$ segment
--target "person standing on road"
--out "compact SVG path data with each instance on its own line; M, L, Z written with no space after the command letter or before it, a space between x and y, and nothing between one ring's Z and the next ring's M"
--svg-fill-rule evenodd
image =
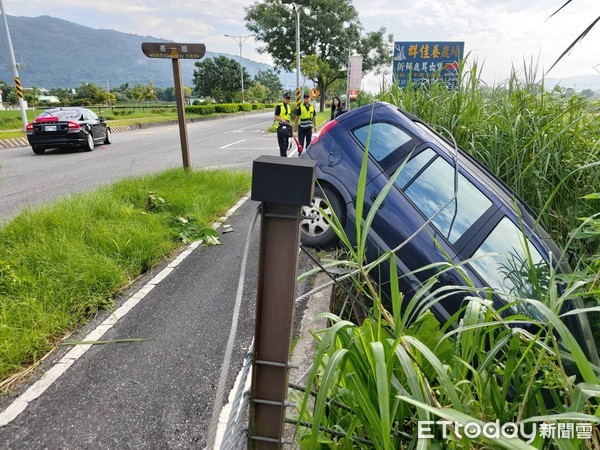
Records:
M291 97L290 93L286 92L284 95L284 100L276 106L274 116L275 125L277 126L277 137L281 157L287 157L287 153L289 145L289 139L292 135L291 116L291 109L289 105Z
M316 116L314 107L310 102L309 94L304 93L303 102L297 109L295 119L294 130L298 130L298 137L301 149L305 149L311 142L313 129L316 130ZM300 124L298 129L298 122L300 119ZM306 140L306 146L304 145Z
M335 96L332 101L331 110L331 116L330 120L334 119L343 113L346 112L343 107L343 105L339 97Z

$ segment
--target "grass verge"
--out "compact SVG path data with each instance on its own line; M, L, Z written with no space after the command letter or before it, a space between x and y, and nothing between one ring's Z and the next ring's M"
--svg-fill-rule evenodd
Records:
M65 333L84 322L102 308L110 307L113 298L142 273L173 252L184 243L214 234L210 225L250 189L250 173L218 171L186 171L174 169L162 173L124 180L114 185L86 194L65 198L48 207L25 211L0 229L0 381L43 357Z

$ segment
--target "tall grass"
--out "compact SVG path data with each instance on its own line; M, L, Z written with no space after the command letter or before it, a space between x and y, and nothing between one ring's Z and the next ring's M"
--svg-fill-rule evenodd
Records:
M336 216L330 220L349 258L328 264L355 268L346 278L351 279L362 304L373 304L361 325L332 313L324 314L332 325L314 334L318 346L306 383L317 390L312 408L310 389L299 399L297 436L302 448L392 449L435 448L559 448L564 449L599 448L599 369L587 360L579 344L561 320L564 304L592 296L599 298L598 279L590 269L565 277L550 271L547 291L536 298L515 298L503 293L511 302L500 310L494 309L490 290L476 289L467 279L467 287L443 286L436 289L438 276L448 270L465 271L450 261L435 267L438 273L425 283L407 303L399 290L395 254L389 251L368 265L364 259L367 233L372 219L394 179L394 175L368 211L363 211L366 150L356 200L357 217L366 217L356 228L356 243L350 242ZM599 239L598 214L593 212L599 194L576 197L596 191L598 174L590 163L597 160L598 137L582 126L586 124L597 131L582 100L563 97L561 93L547 94L532 84L517 88L515 77L506 88L481 91L475 67L457 92L435 84L426 89L393 90L382 97L429 121L449 129L461 144L489 166L511 185L520 185L520 193L560 231L563 243L571 244L574 239ZM429 309L437 302L456 293L465 298L462 309L446 323L439 323ZM495 436L467 437L463 427L496 423L518 425L518 432ZM391 310L385 308L381 292L371 277L385 261L389 267ZM566 185L562 180L575 178L585 186ZM427 440L419 436L419 424L426 424ZM521 314L533 308L537 311L536 320ZM569 142L568 135L581 146L561 148ZM451 424L446 427L429 423L442 420ZM589 217L581 225L577 219L587 213ZM550 166L558 163L570 166L565 169ZM573 155L573 161L562 161L566 154ZM555 186L565 189L561 196ZM561 197L571 195L568 202Z
M478 66L465 64L461 73L461 81L457 90L448 90L443 83L435 82L423 88L411 84L403 91L395 86L379 98L392 103L434 125L440 126L450 131L459 145L484 164L517 192L540 216L553 237L562 245L567 241L569 232L577 227L580 217L589 217L600 209L600 201L583 201L585 195L598 192L600 185L600 168L597 164L600 160L600 106L578 95L571 95L559 88L549 92L545 90L544 81L536 79L537 71L536 65L524 66L520 76L514 68L508 82L492 87L486 86L481 80Z
M51 349L56 340L92 315L100 308L109 307L114 297L135 278L171 253L184 242L210 234L209 226L249 189L250 174L219 171L191 171L171 170L161 174L126 180L95 192L66 198L48 207L25 211L0 229L0 380L37 360Z

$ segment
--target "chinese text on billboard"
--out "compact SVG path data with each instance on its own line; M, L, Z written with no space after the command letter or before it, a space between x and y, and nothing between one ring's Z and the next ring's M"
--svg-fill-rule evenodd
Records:
M450 87L456 87L458 83L458 68L464 54L464 42L423 42L407 41L405 42L395 42L394 48L393 71L399 87L404 88L407 84L409 79L416 83L422 83L435 78L441 78Z

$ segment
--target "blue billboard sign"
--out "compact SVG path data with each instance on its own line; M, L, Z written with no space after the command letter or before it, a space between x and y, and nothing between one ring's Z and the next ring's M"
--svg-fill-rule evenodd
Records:
M405 87L409 81L416 83L422 83L434 79L442 79L450 89L458 86L458 69L464 54L464 42L430 42L406 41L404 42L395 42L394 47L393 70L394 75L400 88Z

